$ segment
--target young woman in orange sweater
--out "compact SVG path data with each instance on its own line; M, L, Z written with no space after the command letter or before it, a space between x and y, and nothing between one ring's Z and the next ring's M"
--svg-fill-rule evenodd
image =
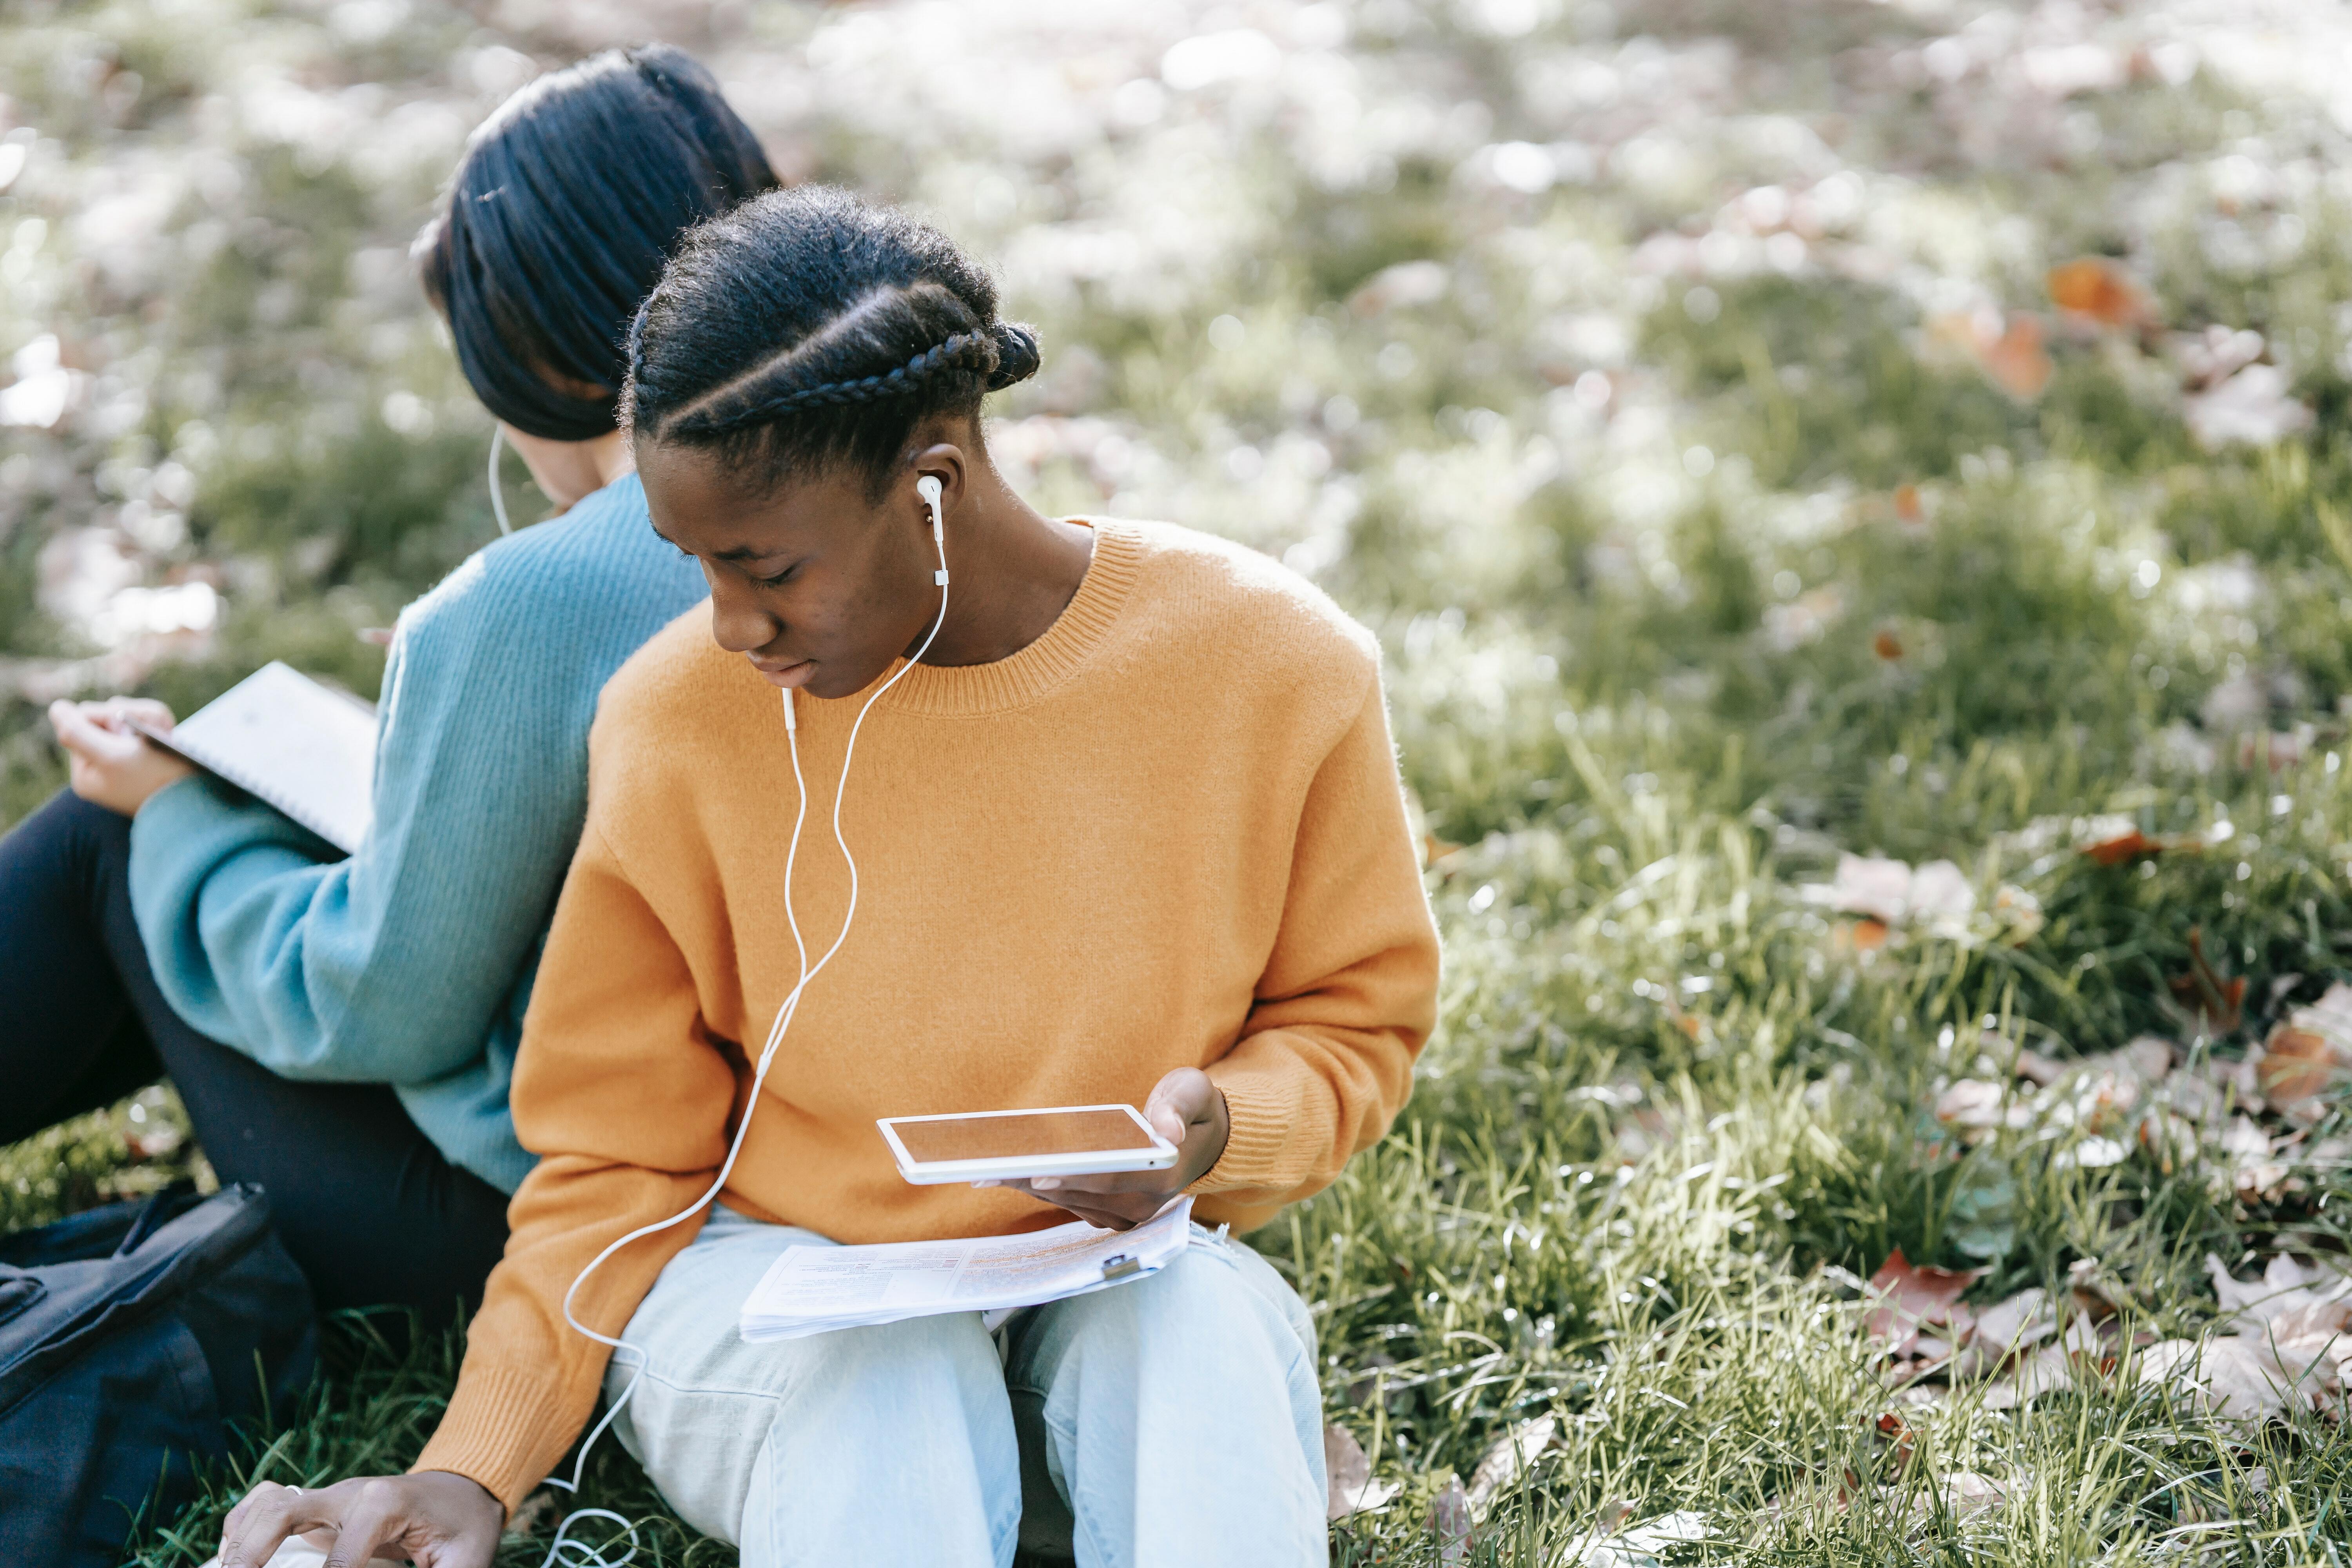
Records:
M1066 1508L1082 1564L1320 1564L1325 1559L1319 1391L1310 1315L1277 1273L1241 1243L1209 1233L1150 1279L1024 1311L992 1338L971 1312L748 1346L736 1331L742 1299L783 1247L1012 1233L1079 1217L1126 1226L1190 1192L1201 1219L1245 1230L1324 1186L1391 1124L1433 1016L1439 953L1406 825L1371 638L1307 584L1255 553L1170 525L1045 518L1011 489L986 457L982 397L1035 371L1034 337L999 319L992 281L939 233L835 191L763 196L696 232L640 312L631 345L630 427L656 529L700 562L713 596L650 642L606 688L591 742L590 816L541 964L511 1096L519 1134L541 1161L522 1187L449 1410L410 1475L252 1493L226 1522L224 1568L258 1568L290 1532L335 1537L338 1566L384 1550L444 1568L487 1566L504 1515L574 1443L597 1399L635 1384L614 1428L684 1518L767 1564L1003 1564ZM1181 1155L1172 1170L977 1188L907 1184L873 1125L878 1116L1117 1101L1139 1104ZM788 861L800 812L820 826ZM851 912L830 964L800 988Z

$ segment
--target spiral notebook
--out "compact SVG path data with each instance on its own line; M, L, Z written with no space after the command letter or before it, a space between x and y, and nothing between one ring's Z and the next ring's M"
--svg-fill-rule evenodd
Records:
M356 850L372 823L372 790L377 729L372 705L273 661L166 732L138 727L145 738L256 796L348 854Z

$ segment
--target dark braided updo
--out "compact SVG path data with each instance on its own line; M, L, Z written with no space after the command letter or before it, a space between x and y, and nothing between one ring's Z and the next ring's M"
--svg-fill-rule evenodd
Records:
M691 233L637 314L629 334L623 418L638 441L711 449L730 469L755 470L763 480L843 465L864 474L877 495L902 462L919 425L935 415L977 416L984 395L1034 375L1041 360L1032 329L998 320L994 281L937 230L835 188L803 187L772 193L703 224Z

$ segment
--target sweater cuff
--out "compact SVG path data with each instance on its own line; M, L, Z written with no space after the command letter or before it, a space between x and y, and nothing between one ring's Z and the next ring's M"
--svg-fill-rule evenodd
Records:
M1211 1068L1209 1075L1224 1097L1229 1119L1228 1139L1216 1163L1187 1190L1196 1196L1237 1190L1272 1185L1278 1161L1287 1141L1287 1126L1294 1108L1255 1075L1236 1074L1228 1079Z
M508 1367L463 1372L440 1424L409 1471L447 1471L471 1478L498 1499L509 1518L521 1500L542 1481L571 1439L562 1416L562 1389L544 1377Z

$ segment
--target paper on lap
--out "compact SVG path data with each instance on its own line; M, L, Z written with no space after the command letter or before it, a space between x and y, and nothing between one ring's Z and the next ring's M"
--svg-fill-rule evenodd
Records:
M372 706L273 661L165 733L141 730L151 740L256 796L349 854L356 850L372 821L372 789L377 728Z
M1122 1233L1101 1229L1081 1221L1018 1236L845 1247L793 1246L779 1256L742 1303L740 1331L746 1342L763 1342L957 1311L997 1312L1057 1300L1128 1282L1157 1271L1181 1253L1190 1241L1192 1199L1186 1196L1141 1226ZM1137 1267L1107 1279L1104 1265L1123 1258Z

